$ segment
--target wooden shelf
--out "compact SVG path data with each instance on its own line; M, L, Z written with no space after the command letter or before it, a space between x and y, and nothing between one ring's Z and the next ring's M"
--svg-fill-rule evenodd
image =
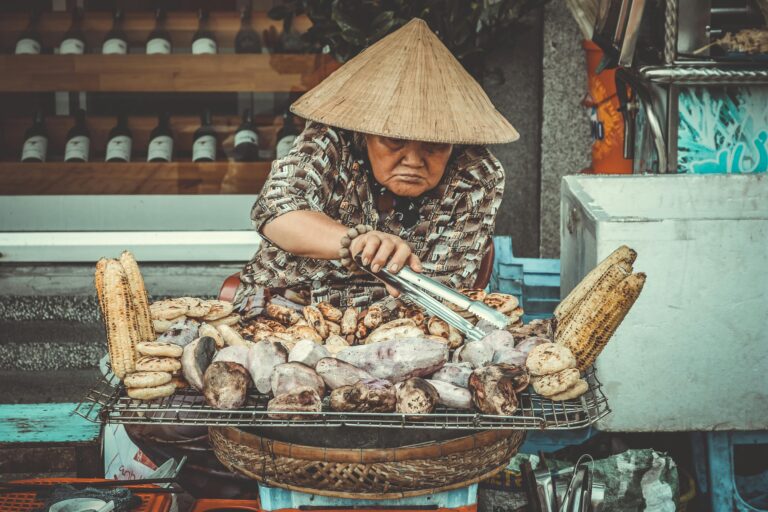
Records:
M271 162L240 163L232 162L198 163L186 162L162 163L107 163L99 162L77 163L46 163L40 164L8 162L0 162L0 195L117 195L162 194L180 195L189 194L258 194L269 173Z
M20 153L24 140L25 131L31 126L32 116L0 118L0 148L7 159L16 159ZM196 116L172 116L170 122L174 137L174 150L178 155L189 154L192 148L193 136L200 124L200 118ZM91 137L91 150L93 155L103 155L108 141L109 132L117 122L115 117L88 116L86 121ZM49 141L49 155L63 154L67 133L73 124L73 118L68 116L55 116L46 118L45 123ZM133 145L132 150L134 155L145 155L151 132L157 124L157 117L131 116L128 120L128 126L132 133ZM241 121L238 116L213 116L212 124L218 136L219 150L222 154L232 149L234 142L232 138ZM259 137L260 149L271 150L275 147L277 133L282 126L282 119L278 117L269 117L264 116L254 118Z
M251 54L177 55L66 55L0 56L0 71L0 92L41 92L64 91L109 92L303 92L312 88L340 65L329 56L320 54Z
M198 26L197 12L189 11L169 11L165 27L170 33L174 46L178 48L190 48L193 35ZM150 32L155 26L154 14L151 10L143 11L124 10L123 28L130 46L143 46ZM91 52L100 52L104 36L112 28L112 14L108 11L95 11L87 10L82 23L82 29L86 37L86 42ZM209 13L209 28L216 35L220 48L233 48L235 36L240 27L239 12L233 11L214 11ZM63 35L71 23L70 12L44 12L41 17L38 26L44 48L53 48L59 45ZM29 19L29 12L19 13L4 13L0 18L0 47L13 48L19 35L27 26ZM254 11L252 15L252 27L261 37L264 31L274 28L278 32L282 32L282 22L270 19L265 12ZM311 25L311 21L305 16L300 16L293 21L293 30L304 33Z

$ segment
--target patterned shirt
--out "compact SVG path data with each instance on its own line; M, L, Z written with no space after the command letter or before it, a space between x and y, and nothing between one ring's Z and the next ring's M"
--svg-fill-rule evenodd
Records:
M373 177L360 134L309 121L288 155L273 162L270 174L251 212L252 225L261 234L265 225L275 218L288 212L302 210L322 212L348 227L366 223L380 231L396 235L406 241L423 264L423 273L453 288L472 287L483 256L489 245L504 188L504 172L498 160L483 146L456 146L440 183L415 201L419 216L409 228L401 212L378 212ZM379 282L365 275L351 273L336 260L324 260L298 256L283 250L262 235L263 241L258 251L241 272L241 283L234 301L239 304L261 287L290 289L303 295L313 302L328 301L336 306L365 308L378 301L385 310L391 311L397 303Z

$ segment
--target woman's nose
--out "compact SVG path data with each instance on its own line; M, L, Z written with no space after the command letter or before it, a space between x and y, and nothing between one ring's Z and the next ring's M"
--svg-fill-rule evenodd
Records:
M420 145L416 143L408 143L405 148L405 153L402 160L402 164L414 167L421 167L424 162Z

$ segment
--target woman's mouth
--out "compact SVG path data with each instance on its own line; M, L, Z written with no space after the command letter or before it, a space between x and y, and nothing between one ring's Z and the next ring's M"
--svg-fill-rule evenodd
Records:
M394 179L404 182L409 183L420 183L424 181L423 177L417 174L398 174L394 176Z

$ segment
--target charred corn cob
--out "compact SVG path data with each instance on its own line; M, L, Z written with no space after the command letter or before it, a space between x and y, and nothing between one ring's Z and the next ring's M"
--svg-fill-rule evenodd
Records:
M94 278L94 282L96 290L98 305L103 319L104 315L103 292L104 286L104 272L108 261L106 258L102 258L97 261L95 271Z
M147 293L143 279L138 265L132 253L128 251L124 251L120 257L120 262L125 272L133 301L133 307L138 327L139 341L153 341L155 338Z
M627 271L619 264L615 264L608 267L605 271L594 284L583 299L577 305L562 316L558 318L558 325L559 329L566 329L568 325L573 319L575 314L579 309L580 304L588 297L593 295L596 297L605 296L609 291L618 286L620 282L632 272Z
M632 272L632 265L636 259L637 253L626 245L622 245L603 260L579 282L576 286L561 302L556 308L554 313L559 322L571 314L590 292L594 288L598 285L603 278L604 274L614 265L620 265L628 274Z
M104 318L111 364L113 372L121 379L135 369L135 346L137 342L138 332L133 306L133 302L127 277L121 264L116 260L109 260L106 265L104 276L103 298L104 302Z
M605 293L591 293L581 302L568 325L562 328L559 325L555 337L555 341L568 347L576 358L579 370L583 371L592 364L608 342L638 297L644 285L646 278L645 273L636 273L626 277L616 286Z

